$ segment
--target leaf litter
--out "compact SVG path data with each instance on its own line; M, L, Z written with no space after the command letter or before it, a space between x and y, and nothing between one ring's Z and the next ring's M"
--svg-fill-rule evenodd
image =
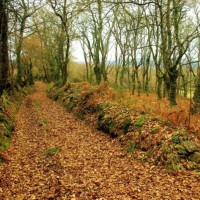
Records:
M164 168L151 166L147 163L142 163L135 159L122 148L118 141L99 131L79 120L71 114L67 113L65 109L57 103L47 98L45 90L47 86L39 81L33 90L27 97L18 114L13 138L10 146L6 153L10 161L0 165L0 199L4 200L32 200L36 199L41 200L87 200L85 199L107 200L152 199L200 199L200 178L196 173L188 171L172 174L168 174ZM46 157L43 153L54 147L62 149L51 156ZM48 129L38 124L38 119L44 119L48 120ZM39 107L34 106L35 102L39 103Z

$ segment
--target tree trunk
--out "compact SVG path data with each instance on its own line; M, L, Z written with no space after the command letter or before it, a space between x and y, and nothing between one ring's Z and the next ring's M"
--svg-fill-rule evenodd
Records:
M32 66L32 62L31 59L28 67L27 81L29 85L33 85L34 83L34 81L32 71L33 64Z
M177 105L176 98L177 82L178 75L178 71L174 68L170 68L168 73L169 75L170 86L169 95L169 99L170 103L172 106Z
M8 84L8 78L9 64L8 47L8 20L6 10L6 5L7 1L5 0L0 0L0 94L2 94L3 90L6 89L6 88Z
M106 60L104 59L102 59L101 66L101 72L103 79L103 81L107 82L108 80L106 69Z
M192 106L191 111L192 114L196 114L200 109L200 77L198 77L195 88L195 90L193 98L193 102L194 102Z
M101 82L101 71L99 66L99 62L98 64L97 62L94 68L94 72L96 77L96 84L98 84L98 86Z
M23 75L22 73L21 58L22 44L24 36L25 25L26 23L26 18L23 18L20 25L20 32L19 39L16 50L16 55L17 71L17 83L22 86L22 75Z

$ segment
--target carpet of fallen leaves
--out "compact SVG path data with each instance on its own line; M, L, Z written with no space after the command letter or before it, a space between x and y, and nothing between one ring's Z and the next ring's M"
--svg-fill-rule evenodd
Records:
M193 172L182 172L170 175L162 168L150 166L148 163L142 163L133 159L132 155L126 153L118 143L117 141L87 125L70 114L61 106L47 97L45 91L46 86L42 83L38 82L32 92L28 95L19 112L13 138L9 149L5 153L9 159L9 161L0 165L0 199L3 200L69 200L83 200L90 199L113 200L145 199L143 200L156 199L183 199L187 200L192 199L196 200L200 198L200 176ZM45 153L51 148L56 148L62 150L50 156Z

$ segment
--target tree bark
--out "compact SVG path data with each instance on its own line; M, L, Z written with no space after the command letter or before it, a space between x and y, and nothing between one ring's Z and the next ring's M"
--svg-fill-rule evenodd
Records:
M2 94L3 90L6 89L6 88L8 84L8 78L9 64L8 47L8 20L6 8L7 2L6 0L0 0L0 73L0 94Z

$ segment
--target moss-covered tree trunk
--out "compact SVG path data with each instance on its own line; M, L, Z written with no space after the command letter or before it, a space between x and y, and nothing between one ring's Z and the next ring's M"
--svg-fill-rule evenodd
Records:
M3 90L6 89L6 88L8 84L8 77L9 65L8 48L8 23L7 10L6 6L7 4L7 0L0 0L0 94L2 94Z
M194 103L191 110L192 114L197 114L195 113L199 112L200 108L200 76L199 76L196 82L195 91L194 93L193 100Z
M169 76L170 84L169 97L170 105L177 105L176 99L177 89L177 84L178 72L175 68L171 67L169 70L169 74L168 72Z
M34 83L33 74L32 73L32 69L33 65L31 59L30 62L27 67L28 68L27 81L29 85L33 85Z

